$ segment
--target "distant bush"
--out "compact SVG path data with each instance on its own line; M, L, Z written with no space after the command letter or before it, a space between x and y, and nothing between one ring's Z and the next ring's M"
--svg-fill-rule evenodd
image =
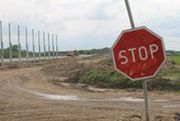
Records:
M105 47L107 48L98 49L84 50L78 50L78 53L81 54L106 54L110 52L110 48L109 48Z

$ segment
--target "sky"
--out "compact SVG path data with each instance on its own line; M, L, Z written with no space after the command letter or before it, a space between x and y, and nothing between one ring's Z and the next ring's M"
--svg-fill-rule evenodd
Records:
M7 24L9 21L12 25L12 39L13 43L17 43L16 30L16 26L20 24L21 30L21 36L22 46L26 47L25 46L24 35L24 31L25 27L28 27L29 33L29 38L32 38L30 33L32 28L35 29L35 34L36 36L39 29L42 32L50 32L50 36L51 34L58 35L58 45L60 50L85 49L100 48L107 47L111 47L117 38L121 31L126 29L130 29L130 25L128 16L124 0L0 0L0 19L3 23L4 42L6 46L8 45L7 36ZM166 50L176 50L180 51L180 6L179 8L180 0L129 0L136 27L142 26L146 26L164 38L164 41ZM37 39L34 41L37 42Z

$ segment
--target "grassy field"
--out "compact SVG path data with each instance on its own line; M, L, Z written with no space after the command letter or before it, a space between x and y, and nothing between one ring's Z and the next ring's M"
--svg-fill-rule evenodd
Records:
M171 56L167 56L168 60L175 64L176 65L180 65L180 55L169 55Z

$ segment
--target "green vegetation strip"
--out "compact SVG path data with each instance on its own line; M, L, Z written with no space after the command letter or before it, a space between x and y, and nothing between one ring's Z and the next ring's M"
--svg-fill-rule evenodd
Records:
M142 89L142 85L143 81L132 81L120 74L115 71L114 70L112 64L112 60L103 60L105 61L101 61L98 65L102 65L101 66L100 68L92 68L80 76L80 82L83 83L92 85L98 87L105 88L109 88L128 89ZM161 90L176 91L180 91L180 69L175 67L175 66L170 64L168 67L164 67L158 74L155 78L149 79L148 86L149 90Z

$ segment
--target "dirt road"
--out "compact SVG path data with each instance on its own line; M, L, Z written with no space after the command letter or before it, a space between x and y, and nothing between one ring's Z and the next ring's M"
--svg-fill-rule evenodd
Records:
M63 82L59 85L55 85L51 83L50 78L41 71L43 64L33 66L20 68L10 69L6 69L0 70L0 121L139 121L144 120L144 109L143 94L141 90L135 91L120 90L106 89L97 89L93 87L84 87L80 84L76 84L76 85ZM161 92L150 92L149 96L150 104L150 113L152 121L179 121L178 113L180 113L180 97L179 93Z

